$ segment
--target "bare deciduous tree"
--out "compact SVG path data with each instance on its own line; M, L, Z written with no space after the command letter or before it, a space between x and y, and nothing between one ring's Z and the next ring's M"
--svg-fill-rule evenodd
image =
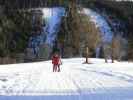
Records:
M126 46L126 43L124 39L119 35L115 35L114 37L113 35L112 42L110 43L105 43L104 46L104 52L105 62L107 63L108 62L107 59L110 58L111 58L113 64L114 62L114 61L116 58L119 62L126 51L125 44Z
M100 31L98 27L96 27L95 23L91 21L89 17L86 15L82 15L82 19L84 20L82 23L83 32L85 35L85 45L86 59L86 63L89 63L88 58L89 56L90 58L91 52L92 54L91 50L95 50L97 46L100 42L101 40Z

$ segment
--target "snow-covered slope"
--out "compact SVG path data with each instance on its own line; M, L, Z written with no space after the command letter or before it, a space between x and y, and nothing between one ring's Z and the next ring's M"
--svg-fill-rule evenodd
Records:
M62 16L64 16L65 12L65 9L61 7L56 7L52 8L44 8L42 9L43 17L45 21L45 24L47 25L43 26L43 30L40 34L40 35L30 37L28 45L29 49L30 47L34 55L37 55L39 51L39 46L43 44L47 44L48 46L52 47L55 40L57 36L57 33L59 29Z
M103 18L105 17L101 17L103 16L98 13L90 9L86 8L83 9L83 10L85 14L88 14L86 15L90 16L91 21L93 21L97 26L98 27L100 28L101 32L101 34L103 42L111 42L112 41L113 33L111 30L111 29L106 20L106 19Z
M107 21L101 14L96 12L91 9L87 8L84 8L82 12L88 16L89 16L91 21L95 23L96 27L100 27L99 28L101 32L100 33L102 40L102 41L96 49L96 57L99 58L100 54L100 52L101 46L106 45L104 44L108 45L112 42L113 34L112 30L111 32L111 27L109 25Z
M43 11L44 16L43 14L44 18L48 21L46 21L47 25L46 23L46 28L45 29L47 30L44 30L48 32L47 36L46 41L47 44L52 45L55 40L55 39L57 35L56 33L57 33L59 29L62 16L64 16L65 12L65 9L60 7L56 8L44 8Z
M33 96L38 96L34 98L38 99L41 98L59 100L59 99L64 100L132 100L133 98L133 63L123 62L115 62L114 64L110 63L106 64L103 59L91 59L89 60L93 63L91 64L83 64L83 63L85 59L83 58L74 58L70 59L63 59L63 65L61 65L61 72L57 72L53 73L52 70L52 66L51 61L41 62L23 64L1 65L0 68L0 95L12 95L12 97L7 97L6 98L14 100L14 99L21 100L25 99L29 100L33 100ZM0 100L2 100L6 97L1 96ZM21 97L16 97L15 95L19 95ZM27 97L23 97L22 95L27 95Z
M59 29L62 16L66 15L65 14L65 9L60 7L56 7L54 8L45 8L41 11L43 11L43 16L46 21L46 26L43 27L44 31L38 36L31 37L29 43L29 48L32 48L33 53L36 55L37 55L39 51L39 47L40 45L45 43L49 45L48 46L52 47L53 44L57 36L57 33ZM88 8L83 8L83 12L89 16L90 16L91 20L96 23L97 27L99 27L101 31L101 33L102 39L104 43L108 42L110 43L112 41L113 33L111 30L111 29L106 20L102 15ZM99 52L100 50L98 47L97 54L99 57Z

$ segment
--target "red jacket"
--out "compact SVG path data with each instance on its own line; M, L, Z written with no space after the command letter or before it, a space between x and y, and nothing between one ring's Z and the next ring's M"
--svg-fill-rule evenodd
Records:
M58 56L53 56L52 59L52 64L56 65L60 65L60 57Z

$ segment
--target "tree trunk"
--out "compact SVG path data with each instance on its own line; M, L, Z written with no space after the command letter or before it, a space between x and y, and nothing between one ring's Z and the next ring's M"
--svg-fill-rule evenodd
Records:
M89 63L88 58L89 53L89 49L90 48L86 47L86 62L84 63Z
M111 60L112 58L112 63L114 63L114 58L112 54Z
M108 63L106 56L105 58L105 63Z
M111 58L112 62L113 64L114 62L114 50L112 50ZM112 49L114 49L113 47Z

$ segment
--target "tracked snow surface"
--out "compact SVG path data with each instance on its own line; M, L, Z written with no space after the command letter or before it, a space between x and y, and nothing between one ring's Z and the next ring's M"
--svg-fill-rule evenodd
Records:
M83 63L85 59L83 58L73 58L69 59L63 59L63 65L61 65L61 72L52 72L52 66L51 61L38 62L34 63L28 63L5 65L0 65L0 100L41 100L41 98L43 98L42 100L75 100L133 100L133 63L125 62L117 62L117 60L114 64L110 63L104 63L104 60L102 59L91 58L90 60L93 64L83 64Z

